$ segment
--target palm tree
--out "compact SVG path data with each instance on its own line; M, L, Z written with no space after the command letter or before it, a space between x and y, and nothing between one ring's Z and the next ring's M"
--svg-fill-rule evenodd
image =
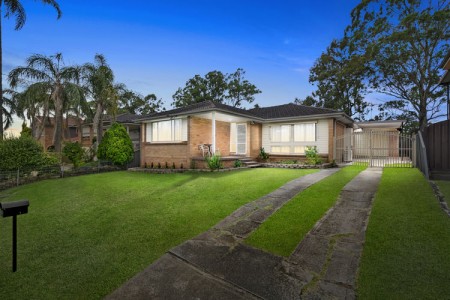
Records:
M112 70L109 66L104 56L100 54L96 54L94 59L95 63L88 63L83 66L85 74L86 87L92 99L92 103L95 112L93 120L93 125L97 133L97 146L101 142L103 131L103 120L105 112L111 113L114 117L116 113L118 105L118 90L123 88L123 85L114 85L114 75Z
M15 94L13 98L16 108L16 114L25 121L28 120L32 131L32 135L35 139L39 140L43 132L46 119L50 116L51 104L51 95L45 83L38 82L30 85L23 91ZM37 118L38 115L41 118Z
M68 66L64 66L62 54L58 53L56 55L50 56L46 56L38 54L34 54L27 59L27 66L23 67L18 67L10 71L8 77L11 87L15 88L27 79L29 79L41 84L44 89L48 92L52 101L55 117L55 127L53 140L56 153L60 152L62 139L63 127L64 102L68 100L70 90L82 89L79 84L81 68Z
M12 116L15 112L16 108L15 103L13 99L15 92L9 89L5 89L4 91L3 89L2 105L0 108L1 113L5 116L2 126L4 123L4 130L8 129L11 125L13 121ZM10 94L10 97L5 96Z
M2 33L1 35L2 28L1 19L2 11L5 12L4 16L9 19L11 16L15 17L15 30L20 30L24 25L26 21L26 14L24 9L20 1L16 0L0 0L0 95L3 95L2 84ZM61 17L62 13L59 6L57 2L53 0L40 0L44 4L48 4L54 7L57 12L57 16L58 20ZM3 113L0 109L0 140L4 139L3 138L3 133L4 129L3 124L4 124L3 117ZM3 97L0 97L0 107L2 107Z

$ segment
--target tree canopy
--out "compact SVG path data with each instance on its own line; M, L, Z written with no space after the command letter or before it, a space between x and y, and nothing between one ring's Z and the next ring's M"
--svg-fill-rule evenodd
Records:
M345 31L342 39L334 40L327 49L318 59L310 71L310 82L317 85L317 90L303 100L295 99L299 103L342 110L357 119L364 119L366 114L374 105L364 99L368 93L378 92L390 96L387 100L378 106L379 115L374 119L386 119L399 118L408 120L410 126L417 126L416 129L424 130L428 122L443 115L440 109L445 100L443 88L438 85L440 72L439 65L450 49L450 9L449 0L432 0L428 1L412 0L392 0L386 1L364 0L351 11L352 21Z
M173 101L172 105L175 107L181 107L200 102L209 100L230 105L236 107L242 107L244 102L251 103L254 101L254 96L261 92L256 86L244 78L245 71L239 67L233 74L224 74L219 71L212 71L207 73L204 77L197 75L187 81L184 88L179 88L173 96Z
M145 115L165 110L163 106L163 102L162 99L158 99L155 94L149 94L145 96L145 97L131 90L126 89L119 95L119 113L128 113L141 115Z
M351 13L353 23L346 29L346 34L350 40L354 52L365 57L368 70L366 74L369 86L375 91L388 95L391 99L380 107L387 118L386 112L390 109L393 115L412 116L422 132L430 121L441 116L440 107L445 101L443 88L438 85L440 72L440 63L450 48L450 5L448 0L432 0L428 1L412 0L394 0L386 1L366 0L357 5Z
M354 53L348 39L345 38L340 40L334 40L327 49L316 61L310 71L309 81L317 86L317 90L312 93L312 96L308 96L302 103L306 105L329 108L343 111L348 115L360 120L364 120L366 112L371 105L363 99L368 89L364 83L364 77L366 73L365 57Z

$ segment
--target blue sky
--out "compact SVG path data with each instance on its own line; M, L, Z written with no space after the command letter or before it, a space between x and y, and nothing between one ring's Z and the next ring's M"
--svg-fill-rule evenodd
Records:
M62 18L57 21L54 9L37 1L22 0L28 16L23 30L13 31L14 21L3 19L3 74L7 74L11 68L24 64L27 57L34 53L49 55L59 52L63 53L66 64L81 64L92 61L96 53L104 54L115 73L117 82L125 83L129 88L143 94L154 93L165 102L166 107L170 108L172 97L178 87L183 87L188 79L197 74L203 75L212 70L218 70L228 74L239 68L246 70L246 78L263 92L255 97L261 107L292 102L295 97L304 98L314 89L308 82L309 69L333 39L341 37L345 28L350 22L350 11L359 1L355 0L289 1L112 1L97 0L58 1L63 12Z

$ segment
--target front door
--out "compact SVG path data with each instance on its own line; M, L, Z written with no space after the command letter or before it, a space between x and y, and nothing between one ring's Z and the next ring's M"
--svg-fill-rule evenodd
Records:
M247 151L246 147L247 145L247 127L245 123L243 124L236 124L237 133L236 136L236 153L239 154L245 155Z

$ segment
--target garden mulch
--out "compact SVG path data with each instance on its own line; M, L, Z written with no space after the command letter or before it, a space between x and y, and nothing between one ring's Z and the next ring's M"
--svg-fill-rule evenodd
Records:
M326 297L355 298L355 286L357 270L364 240L365 232L373 198L381 176L381 169L370 168L360 174L344 187L336 204L316 225L300 244L289 258L280 257L243 244L243 240L273 213L302 190L336 172L339 169L328 169L293 180L275 191L253 202L243 206L208 231L174 248L140 273L135 276L107 297L107 299L262 299L317 299Z

